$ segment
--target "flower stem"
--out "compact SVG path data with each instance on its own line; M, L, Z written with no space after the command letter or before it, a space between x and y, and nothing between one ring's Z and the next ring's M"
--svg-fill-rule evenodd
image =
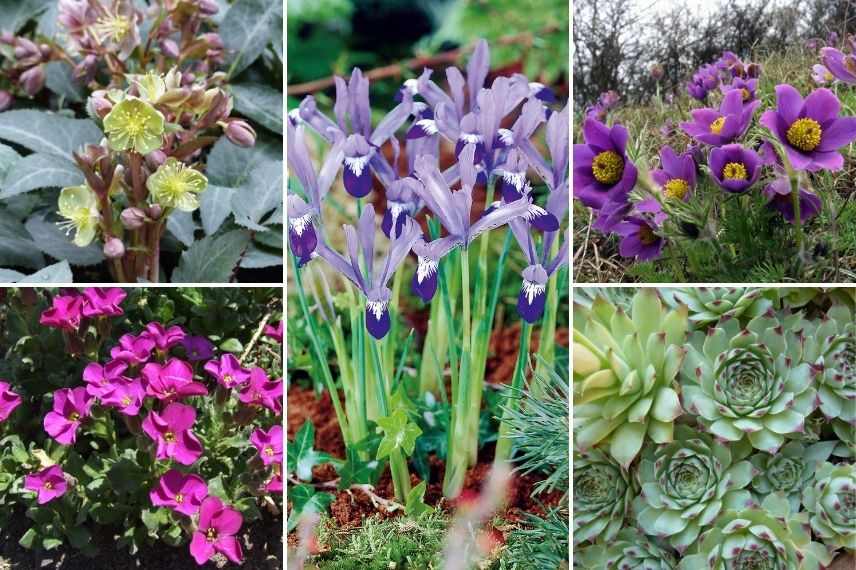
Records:
M786 165L791 185L791 195L794 213L794 222L796 243L798 251L798 263L802 263L804 252L804 248L802 222L800 205L799 186L799 174Z
M522 389L525 375L525 367L528 359L529 345L531 333L531 324L524 321L522 324L518 355L510 393L508 397L499 430L494 462L494 467L509 460L511 449L511 441L507 436L509 429L508 419L513 411L518 407L520 391Z

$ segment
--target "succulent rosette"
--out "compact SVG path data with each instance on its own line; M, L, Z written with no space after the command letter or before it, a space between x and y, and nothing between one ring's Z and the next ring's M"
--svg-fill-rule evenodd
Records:
M574 558L575 567L587 570L600 570L608 568L614 568L624 570L673 570L678 566L674 555L669 547L664 547L651 538L632 528L626 528L618 533L617 539L608 544L596 544L581 550Z
M745 508L753 504L752 496L745 488L752 480L752 464L744 460L750 450L748 446L724 446L716 444L712 438L685 425L675 427L675 441L656 449L648 447L643 455L638 472L642 491L633 504L639 526L648 535L668 537L669 543L681 553L697 540L699 534L711 524L723 510Z
M609 443L609 454L626 468L638 454L646 437L656 443L667 443L673 439L673 420L683 413L674 385L685 354L683 346L687 330L687 308L682 306L670 311L664 308L655 290L646 288L638 291L632 300L630 314L598 295L589 308L575 304L573 342L574 414L574 435L577 448L584 451L602 442Z
M836 445L835 441L825 441L806 446L801 442L794 441L786 443L777 454L755 453L749 459L754 468L754 473L751 488L756 499L760 500L771 493L777 493L787 497L792 512L797 512L800 507L801 493L814 476L817 466L828 459Z
M808 363L802 362L801 331L801 314L790 314L780 320L771 312L751 320L744 330L734 318L725 318L705 334L699 331L692 336L683 368L683 403L691 412L700 416L700 421L710 433L727 442L738 442L747 438L754 448L775 454L787 439L800 439L807 418L815 408L816 391L812 384L811 370Z
M775 495L769 495L759 508L727 511L716 520L713 528L706 532L693 548L692 555L684 557L678 566L679 570L697 570L705 568L721 570L818 570L831 561L828 551L821 544L813 542L805 527L805 513L791 513L787 501Z
M849 550L856 550L856 464L833 464L827 462L820 466L816 472L814 485L806 488L803 494L803 503L810 515L810 523L813 530L828 547L835 549L843 547Z
M756 317L763 314L772 307L772 300L766 297L760 289L756 289L740 287L687 287L683 288L668 288L660 291L665 303L673 307L682 304L687 305L689 312L689 321L699 327L715 322L725 317L743 318L747 319Z
M574 492L573 513L574 529L573 535L575 544L585 541L611 540L616 536L623 526L634 496L638 488L629 472L602 450L596 448L586 452L580 452L574 455L573 464L574 471L573 480Z

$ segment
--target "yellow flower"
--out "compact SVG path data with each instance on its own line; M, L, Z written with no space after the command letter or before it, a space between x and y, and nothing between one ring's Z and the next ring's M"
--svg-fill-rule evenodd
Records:
M111 148L118 151L133 150L144 155L162 147L165 124L163 115L148 103L136 97L127 97L116 104L103 121L105 131Z
M174 158L169 158L147 179L147 186L152 200L165 207L191 212L199 207L198 194L206 190L208 182L204 175Z
M85 247L91 243L96 234L100 217L97 205L97 198L94 192L86 185L62 188L58 202L59 214L67 220L58 224L61 228L66 229L66 234L75 229L75 236L73 242L80 247Z

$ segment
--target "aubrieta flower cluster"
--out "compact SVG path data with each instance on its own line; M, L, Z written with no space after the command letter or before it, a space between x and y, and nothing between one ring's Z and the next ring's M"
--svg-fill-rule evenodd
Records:
M302 266L318 256L355 285L366 300L366 328L376 338L383 338L390 328L389 303L391 292L386 284L411 251L417 254L418 265L412 285L416 294L426 302L436 294L438 264L454 248L465 248L482 233L517 221L516 237L531 263L524 271L519 306L521 316L531 322L542 316L546 278L567 260L567 234L557 256L548 259L568 206L567 150L569 109L555 111L548 105L556 100L551 90L519 74L497 78L485 88L489 67L489 50L486 41L478 42L464 74L455 66L446 69L449 94L432 80L432 71L427 69L417 78L405 81L396 98L400 102L374 128L371 123L368 80L356 68L348 81L336 77L335 122L319 111L312 95L307 97L288 115L288 159L291 170L302 186L302 196L290 190L288 196L289 247ZM322 217L322 205L341 167L345 191L356 199L367 196L378 179L387 200L380 227L391 242L385 260L375 263L375 211L371 205L363 208L357 227L345 226L347 257L330 248ZM315 131L330 146L319 170L313 165L306 143L306 127ZM440 222L445 235L430 241L414 220L424 207ZM500 199L480 212L473 208L474 187L494 183ZM550 191L545 207L535 204L526 171L533 169ZM547 145L553 163L548 163L530 140L541 123L546 123ZM442 171L439 162L441 141L453 145L457 163ZM400 173L400 144L394 134L409 121L404 143L407 160L405 175ZM543 251L538 254L530 230L544 235ZM380 150L386 142L391 145L392 161ZM512 113L520 109L518 117L511 122Z
M273 379L260 367L245 368L234 355L227 353L215 357L213 344L207 338L191 336L181 327L151 322L138 334L124 334L109 351L110 359L103 363L91 361L83 370L81 386L56 390L53 395L53 408L43 419L44 430L58 443L65 446L75 445L81 429L92 419L94 408L113 409L149 441L154 458L174 465L162 475L149 494L153 505L167 508L195 522L189 551L200 566L218 553L236 563L242 562L241 548L236 536L243 522L240 513L209 493L207 483L199 476L183 469L194 465L204 453L202 444L193 430L198 411L187 399L212 395L208 389L213 382L220 403L233 394L243 406L236 416L243 426L266 409L276 416L282 415L283 385L281 379ZM123 315L124 290L92 288L83 291L65 290L53 298L52 306L41 314L40 324L72 333L88 326L88 319L106 318ZM282 427L275 425L266 430L258 426L250 435L249 442L257 451L255 466L265 478L260 493L282 493ZM26 477L24 488L36 493L38 505L45 504L64 495L71 485L60 465L52 465ZM0 422L5 421L22 402L22 397L13 391L7 382L0 381ZM281 343L283 324L266 328L267 335ZM194 368L198 362L209 380L197 376Z
M699 69L688 88L689 94L703 102L717 85L723 96L718 106L691 110L692 120L680 123L680 129L694 141L681 155L668 145L660 149L660 167L649 172L654 185L640 174L627 153L629 131L620 124L609 126L594 118L586 118L582 128L584 144L574 145L574 196L598 214L594 227L605 233L613 232L620 236L619 252L623 256L645 261L659 257L666 243L665 225L672 205L692 201L699 182L697 175L704 163L713 183L725 193L735 194L746 193L760 182L769 207L780 212L789 223L801 223L817 215L821 207L821 199L809 189L810 173L840 170L844 164L840 149L856 139L856 118L840 116L841 104L833 92L824 88L817 89L804 98L791 84L776 85L776 108L764 110L758 122L770 133L761 140L746 141L746 134L752 125L761 102L756 95L760 65L741 61L734 53L726 52L717 62ZM794 185L799 189L799 217L794 210ZM633 198L630 193L639 186L643 186L642 199Z

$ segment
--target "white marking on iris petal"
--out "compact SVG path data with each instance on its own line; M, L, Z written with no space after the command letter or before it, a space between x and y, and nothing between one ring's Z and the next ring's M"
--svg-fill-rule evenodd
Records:
M498 135L500 140L505 146L510 146L514 144L514 136L512 131L508 129L498 129Z
M545 286L527 280L523 280L523 291L527 299L527 304L532 305L536 297L544 293L545 289Z
M293 122L298 125L303 123L303 119L300 115L299 109L294 109L288 112L289 117L292 121Z
M420 114L424 111L430 107L426 104L427 103L417 101L413 103L413 113L416 114Z
M531 95L534 95L538 93L545 88L544 84L537 82L530 82L529 85L529 91Z
M370 300L366 302L366 307L368 311L372 312L376 320L380 321L382 317L387 305L387 301L370 301Z
M350 157L346 157L344 160L345 165L351 170L354 175L358 177L362 175L363 171L371 158L370 155L363 155L365 156Z
M462 133L459 139L465 143L471 143L476 144L484 141L482 135L472 133Z
M311 219L311 214L306 214L303 216L293 218L289 218L289 224L291 229L297 236L301 236L307 227L310 223Z
M530 204L524 217L528 221L530 221L536 217L547 215L547 211L539 206L534 204Z
M502 176L503 181L508 184L512 185L516 190L521 191L525 184L526 180L525 176L525 172L519 172L503 171Z
M438 266L437 261L422 256L418 256L417 282L421 284L426 279L430 277L436 273Z
M419 119L415 124L421 128L427 135L435 135L438 131L435 120L429 119Z
M403 83L403 87L409 91L413 95L419 94L418 87L418 80L412 78L407 80Z

